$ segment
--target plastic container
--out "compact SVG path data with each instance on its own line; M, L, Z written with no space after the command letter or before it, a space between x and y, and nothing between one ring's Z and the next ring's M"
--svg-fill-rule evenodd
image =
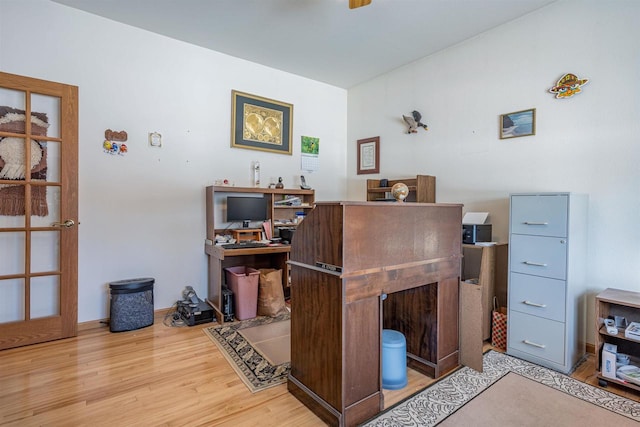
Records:
M133 330L152 325L154 322L154 308L153 287L155 280L154 278L137 278L133 279L123 280L109 283L110 293L110 332L117 332Z
M256 317L257 313L258 288L259 282L259 270L243 266L225 268L227 285L233 294L235 316L239 321Z
M397 331L388 329L383 329L382 336L382 385L383 389L396 390L404 388L408 384L407 373L406 348L406 340L403 334Z

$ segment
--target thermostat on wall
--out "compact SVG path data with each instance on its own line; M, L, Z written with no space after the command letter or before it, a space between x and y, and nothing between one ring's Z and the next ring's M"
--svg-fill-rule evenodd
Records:
M149 140L150 146L155 147L161 147L162 145L162 136L160 133L156 132L151 132L153 133L149 133Z

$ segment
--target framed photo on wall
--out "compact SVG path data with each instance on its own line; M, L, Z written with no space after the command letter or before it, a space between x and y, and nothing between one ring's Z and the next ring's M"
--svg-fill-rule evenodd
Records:
M505 139L526 136L535 135L536 108L525 110L500 115L500 139Z
M233 90L232 95L232 114L231 147L257 150L292 155L292 138L293 105L291 104Z
M368 174L379 173L380 167L380 139L377 135L377 137L362 139L357 141L357 174Z

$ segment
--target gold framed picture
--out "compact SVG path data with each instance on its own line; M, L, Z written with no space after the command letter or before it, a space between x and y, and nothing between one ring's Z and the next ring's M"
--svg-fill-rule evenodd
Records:
M257 150L292 155L292 140L293 105L291 104L233 90L232 95L232 114L231 147Z
M379 173L380 167L380 152L379 154L380 136L363 139L357 141L357 174L370 174Z

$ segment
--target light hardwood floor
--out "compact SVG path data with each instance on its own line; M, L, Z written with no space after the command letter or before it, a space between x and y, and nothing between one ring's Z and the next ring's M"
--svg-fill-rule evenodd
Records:
M252 395L201 328L215 324L173 329L163 324L163 315L159 313L153 326L134 331L111 333L107 326L84 325L76 338L0 351L0 426L46 426L140 426L149 425L184 426L324 426L323 422L287 392L285 384ZM423 388L434 381L409 369L409 385L401 391L385 391L385 406L389 406ZM597 386L597 379L594 374L594 358L591 354L572 376ZM609 389L640 402L640 394L610 385Z

